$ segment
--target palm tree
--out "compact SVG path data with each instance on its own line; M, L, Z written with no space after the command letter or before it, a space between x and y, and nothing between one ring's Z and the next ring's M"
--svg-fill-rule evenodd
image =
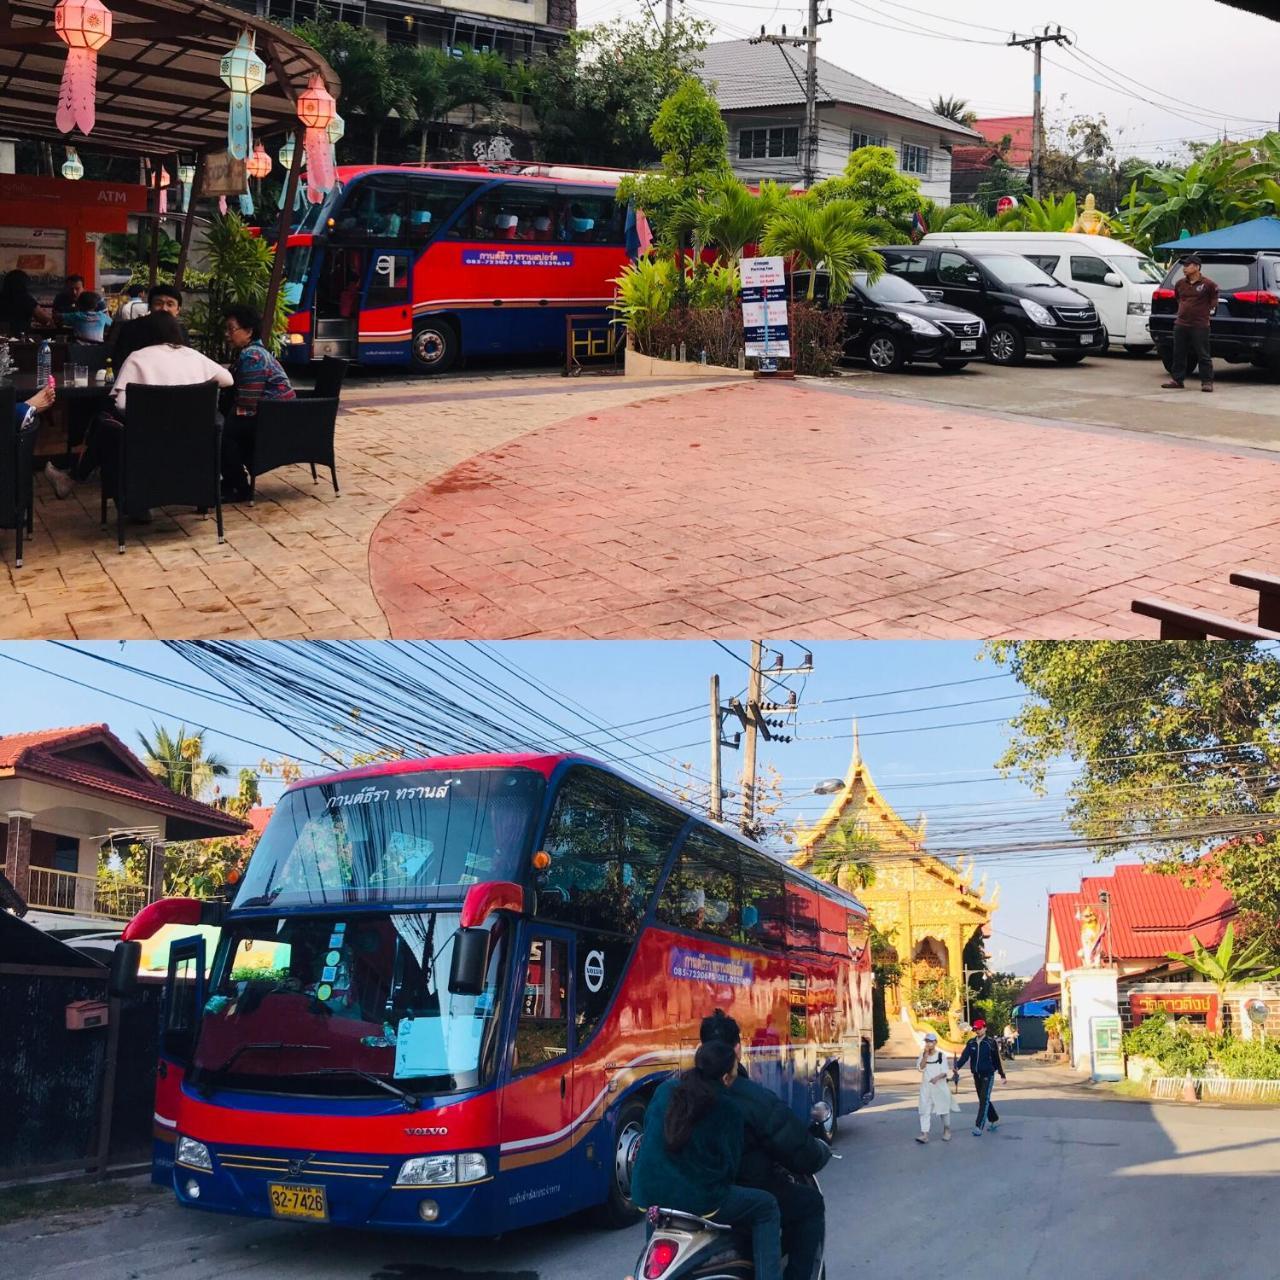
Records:
M815 297L816 274L820 269L828 275L828 300L836 306L843 302L850 290L854 273L865 271L872 282L884 271L883 257L875 250L876 239L862 230L859 207L855 202L837 201L821 205L801 197L785 201L774 213L767 227L762 245L765 254L797 259L811 271L806 297L811 303Z
M736 264L747 245L761 244L768 222L790 196L776 183L769 180L761 181L759 194L752 194L737 178L725 177L717 182L714 188L697 202L693 230L699 243L717 248L730 264Z
M996 229L996 220L973 205L961 204L942 206L928 199L922 201L920 213L929 232L966 232L992 230Z
M937 115L968 127L972 127L977 119L976 113L971 109L967 100L959 97L938 95L931 103L931 110Z
M427 139L430 126L443 121L449 112L457 107L473 104L491 108L497 104L499 78L505 73L505 63L496 55L486 55L464 50L460 57L451 56L441 49L416 46L395 46L390 53L390 64L394 75L404 87L404 92L419 129L419 164L427 161Z
M160 782L177 795L193 799L203 799L215 786L215 779L229 775L228 767L217 756L205 754L204 732L188 731L185 725L179 726L175 734L162 726L154 725L150 741L143 732L138 734L146 767Z
M881 845L865 828L851 820L844 820L822 843L816 853L814 861L814 872L820 878L842 887L867 888L873 885L876 879L875 856L881 852Z
M1265 944L1262 940L1254 940L1237 953L1235 947L1234 924L1229 924L1216 951L1210 951L1193 935L1194 951L1190 956L1168 951L1167 958L1183 963L1193 972L1218 987L1219 1007L1225 1014L1228 988L1249 980L1268 981L1280 976L1280 967L1271 967L1267 958Z

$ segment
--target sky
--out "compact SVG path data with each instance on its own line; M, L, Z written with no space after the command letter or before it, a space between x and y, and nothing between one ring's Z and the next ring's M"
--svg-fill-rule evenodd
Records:
M1007 721L1024 699L1019 684L967 642L878 642L815 643L812 675L786 677L782 683L799 694L792 743L761 744L760 768L773 765L782 777L783 818L812 823L830 802L812 792L816 783L846 774L852 751L853 717L857 715L862 755L884 794L909 822L925 813L930 847L947 856L985 846L1048 841L1046 850L979 853L977 865L1002 892L989 951L999 968L1020 969L1043 949L1047 892L1076 888L1092 857L1076 850L1055 851L1052 843L1067 834L1060 815L1071 766L1051 778L1051 797L1039 801L1020 780L999 778L994 766L1008 739ZM625 767L673 782L709 775L709 676L719 674L723 701L746 690L748 644L665 642L527 642L428 646L463 670L452 680L434 680L442 693L467 698L475 686L467 672L517 696L523 706L552 713L573 738L561 744L588 751L607 742L598 725L614 727L606 745ZM321 752L228 692L176 653L155 642L68 645L54 642L0 643L0 733L105 721L131 747L157 723L208 727L207 747L234 770L286 755L302 760L308 774L326 771ZM736 818L742 753L723 752L726 818ZM804 661L800 647L777 644L788 667ZM267 779L263 798L274 801L280 784Z
M1276 65L1280 54L1280 25L1210 0L1124 0L1120 3L1067 4L1060 0L925 0L919 5L901 0L830 0L833 22L821 27L820 57L923 105L939 94L966 98L981 116L1030 115L1034 61L1030 51L1006 46L1011 31L1023 36L1053 23L1074 39L1072 49L1045 48L1044 99L1048 123L1082 113L1107 115L1119 152L1153 158L1177 158L1185 139L1212 139L1227 129L1235 137L1255 136L1277 125ZM676 0L681 11L716 24L715 40L743 38L765 25L771 33L799 30L808 19L805 0ZM646 15L645 0L579 0L579 25ZM652 0L660 20L662 1Z

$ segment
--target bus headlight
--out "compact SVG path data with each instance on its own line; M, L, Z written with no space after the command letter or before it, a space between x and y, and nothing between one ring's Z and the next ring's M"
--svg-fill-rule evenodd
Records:
M178 1163L212 1173L212 1162L209 1150L205 1144L186 1137L179 1137L176 1152L176 1159Z
M287 336L291 345L303 345L306 339L304 334L296 332L292 332Z
M487 1178L487 1162L483 1153L463 1153L458 1155L435 1155L412 1158L404 1162L396 1179L396 1186L429 1186L471 1183Z

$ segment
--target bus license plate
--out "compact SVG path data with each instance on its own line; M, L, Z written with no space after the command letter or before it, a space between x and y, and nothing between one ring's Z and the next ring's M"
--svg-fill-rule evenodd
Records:
M963 340L959 343L961 352L974 352L978 349L976 340Z
M269 1190L272 1213L276 1217L324 1222L328 1220L326 1194L323 1186L300 1186L270 1183Z

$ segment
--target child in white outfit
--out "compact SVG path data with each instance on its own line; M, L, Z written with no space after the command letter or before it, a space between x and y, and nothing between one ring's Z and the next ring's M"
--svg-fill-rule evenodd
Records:
M926 1033L923 1050L917 1062L921 1075L919 1102L920 1133L915 1140L923 1144L929 1141L932 1120L935 1115L942 1119L943 1126L942 1141L951 1141L951 1128L952 1096L948 1080L949 1071L945 1055L939 1048L937 1035L933 1031Z

